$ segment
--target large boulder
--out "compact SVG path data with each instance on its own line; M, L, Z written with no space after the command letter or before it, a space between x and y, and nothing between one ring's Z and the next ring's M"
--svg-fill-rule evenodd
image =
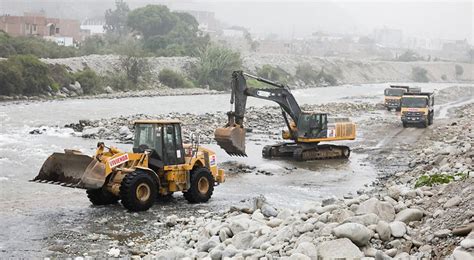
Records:
M392 236L397 238L402 237L406 234L406 225L404 222L398 221L394 221L389 224L391 231Z
M390 239L391 235L391 231L390 226L387 222L383 221L379 221L375 229L379 236L382 241L387 241Z
M310 257L310 259L317 259L317 249L315 245L309 242L301 242L294 251L293 253L299 253L304 255L308 257Z
M232 238L232 244L238 249L246 249L250 248L254 239L254 235L249 232L245 231L237 234Z
M350 259L361 258L365 256L356 245L351 242L348 238L342 238L338 239L324 242L318 245L317 250L319 258L317 259Z
M336 227L333 229L333 233L336 237L341 238L348 238L358 246L362 246L367 245L367 244L369 240L372 236L372 231L363 225L355 223L346 223Z
M422 219L423 215L423 211L419 209L412 208L408 208L401 211L396 215L395 220L400 221L401 221L407 224L412 221L418 221Z
M356 223L361 224L367 226L371 225L376 224L378 223L380 219L377 215L373 213L371 213L367 214L358 216L353 216L348 218L343 221L343 223Z
M380 201L376 198L372 198L360 204L356 211L356 215L361 215L365 214L372 213L376 214L382 220L389 222L394 220L395 216L395 210L393 206L389 203Z

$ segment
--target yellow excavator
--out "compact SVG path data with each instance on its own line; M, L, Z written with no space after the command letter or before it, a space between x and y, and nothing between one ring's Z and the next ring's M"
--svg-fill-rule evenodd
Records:
M180 121L168 120L141 120L134 123L135 128L133 152L125 152L113 147L106 147L104 143L99 142L94 156L92 157L75 150L65 150L65 153L54 153L45 161L39 173L32 181L54 184L70 187L86 189L88 197L94 205L105 205L115 203L120 199L123 206L131 211L143 211L148 209L159 199L168 199L172 196L173 192L182 191L186 199L192 203L207 202L212 195L215 185L224 182L224 170L217 168L216 154L212 151L199 145L199 138L191 134L191 144L182 144L181 127Z
M288 130L282 132L283 139L292 141L265 146L262 151L263 158L292 158L299 161L340 158L348 158L350 155L350 148L346 146L327 144L321 144L321 142L326 142L342 140L354 140L356 136L356 125L347 118L329 118L327 113L303 112L291 92L288 86L240 71L234 71L232 75L230 103L234 105L232 110L227 113L228 121L224 127L215 129L215 139L218 145L230 155L241 156L246 156L245 147L245 136L246 130L244 126L244 120L246 109L246 102L248 96L275 102L281 107L283 117ZM247 86L246 77L252 78L260 82L270 85L272 88L251 88Z

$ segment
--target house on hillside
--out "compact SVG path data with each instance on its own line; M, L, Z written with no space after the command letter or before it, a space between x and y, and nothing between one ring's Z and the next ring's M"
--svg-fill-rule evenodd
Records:
M60 45L71 46L76 42L82 41L83 36L80 27L80 21L71 19L50 18L43 12L25 12L23 16L18 16L4 15L0 16L0 29L13 36L35 36L47 39L56 42Z

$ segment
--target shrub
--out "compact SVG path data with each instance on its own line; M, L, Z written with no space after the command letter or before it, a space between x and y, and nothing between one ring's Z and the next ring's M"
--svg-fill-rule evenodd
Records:
M329 74L324 71L324 68L322 68L317 77L317 81L324 83L326 83L331 86L337 85L337 80L333 75Z
M32 55L43 58L59 58L72 57L77 55L77 50L73 47L60 46L54 42L46 40L33 36L29 36L11 37L6 33L0 30L0 56L5 57L9 57L15 55Z
M75 73L74 76L75 80L79 82L84 92L84 94L96 94L102 92L103 90L100 77L93 71L91 69L87 68L83 70Z
M413 61L421 60L422 58L415 52L411 50L406 50L405 52L398 57L398 61L408 62Z
M429 82L429 79L427 75L427 70L423 68L419 67L413 67L412 70L412 79L416 82Z
M12 56L7 60L18 67L24 82L25 86L22 91L24 95L35 95L43 93L48 91L48 87L53 83L48 66L37 58L31 55L19 55L15 56Z
M25 84L22 77L22 69L18 65L11 62L7 60L2 60L4 61L0 61L0 95L8 95L23 94L23 89L25 88Z
M48 66L51 73L51 76L54 82L59 86L58 90L63 87L66 87L73 83L74 79L73 75L67 70L65 65L57 64L49 64ZM54 89L52 85L51 87Z
M278 66L275 67L267 64L261 67L256 69L256 72L258 76L263 78L282 83L288 83L292 78L290 74L283 69Z
M225 90L230 88L231 75L233 71L241 69L242 61L239 53L226 48L212 45L201 51L198 58L198 62L191 67L191 74L194 81L199 85L204 86L208 86L212 89L219 90Z
M181 74L169 69L164 69L162 70L161 70L158 76L161 83L171 88L190 88L194 87L193 83L192 82L188 80L182 75Z
M456 76L460 76L463 75L464 70L462 66L458 64L455 65L455 70Z
M296 70L295 77L300 80L301 80L305 83L308 84L312 83L317 82L318 78L318 72L314 70L313 70L312 66L308 63L302 63L304 64L299 64L296 68Z

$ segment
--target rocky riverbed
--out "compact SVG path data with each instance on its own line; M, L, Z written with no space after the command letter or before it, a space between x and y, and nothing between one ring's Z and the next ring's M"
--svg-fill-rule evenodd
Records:
M296 194L289 193L281 195L289 201L278 206L271 203L268 195L240 201L229 192L213 197L209 204L187 205L179 195L168 203L162 203L143 213L128 213L119 205L87 208L87 200L75 199L81 209L70 206L58 211L67 217L56 216L58 228L48 227L50 235L41 238L51 257L110 257L172 259L302 259L334 258L399 259L441 259L455 256L459 259L471 259L473 252L473 179L474 135L472 123L474 104L451 107L448 118L436 118L434 124L428 128L402 128L397 112L386 112L380 104L361 102L357 103L334 103L304 106L304 110L324 111L343 117L351 117L358 125L358 139L350 144L355 156L359 154L368 155L357 163L374 165L379 177L365 188L344 195L315 200L298 207L294 207ZM129 142L133 131L131 127L134 120L148 118L179 118L183 123L185 133L200 131L203 143L212 143L213 129L225 123L225 113L199 115L182 113L175 113L168 115L140 115L74 122L67 125L79 136L89 139ZM280 138L280 128L285 128L280 109L274 107L249 108L246 125L252 130L247 137L254 142L274 142ZM295 179L301 166L257 168L243 163L225 162L218 165L226 170L229 180L216 190L246 177L253 178L258 185L270 185L275 178ZM438 93L437 100L451 105L471 89L450 88ZM453 177L448 184L414 187L422 175ZM41 134L44 129L36 127L31 134ZM58 200L52 195L49 204ZM317 168L327 172L330 167ZM307 185L319 185L311 180ZM330 178L327 173L320 178Z
M213 142L213 133L216 128L224 126L227 119L226 113L219 113L194 114L188 113L175 113L154 115L138 114L132 116L112 118L97 120L82 120L78 122L65 125L65 127L72 128L76 133L74 134L86 138L93 138L105 140L118 140L128 143L132 141L133 135L133 122L140 119L177 119L181 121L183 125L184 138L187 142L191 133L198 133L201 138L201 143L208 144ZM258 141L262 136L266 138L280 140L281 133L281 129L285 127L280 107L268 106L261 108L251 107L247 109L246 118L246 128L252 133L250 136L251 140ZM330 103L322 105L306 105L302 106L302 110L311 111L326 112L330 114L338 114L339 117L355 117L365 113L383 108L382 104L358 103ZM41 128L32 130L31 134L43 132Z
M454 117L443 121L428 130L420 130L423 134L410 144L410 150L404 144L390 145L371 153L371 161L383 167L397 161L405 165L394 172L386 172L368 189L358 191L357 195L349 194L340 198L327 198L319 202L310 203L297 210L273 207L262 197L243 202L223 212L204 212L196 216L167 216L162 225L169 229L169 233L141 246L131 242L125 247L113 247L107 252L111 256L122 256L132 253L133 257L155 257L159 259L297 259L351 259L355 258L374 259L440 259L444 258L467 259L474 257L474 233L473 182L474 134L472 120L474 113L474 104L459 108ZM431 176L435 174L447 175L462 173L449 183L414 188L421 175Z

